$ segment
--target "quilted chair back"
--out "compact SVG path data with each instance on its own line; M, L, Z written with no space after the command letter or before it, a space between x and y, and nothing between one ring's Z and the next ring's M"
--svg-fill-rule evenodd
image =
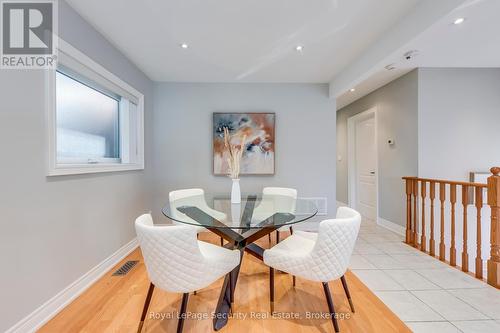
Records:
M204 194L204 190L202 189L195 188L193 189L185 189L173 191L169 193L169 200L172 201L178 200L195 196L203 196Z
M135 222L136 231L149 277L150 281L156 286L164 290L171 292L183 293L193 291L199 288L200 284L204 287L204 282L203 273L199 273L199 268L203 268L206 261L201 252L198 245L196 228L188 226L175 225L163 226L154 226L152 218L150 214L144 214L137 218Z
M317 280L325 282L337 279L344 275L348 267L350 260L359 231L361 220L361 215L356 211L347 207L340 207L337 211L336 219L325 220L320 223L317 241L311 253L311 257L315 264L314 269Z
M184 221L189 221L194 224L199 224L199 223L177 210L176 207L187 206L191 206L202 207L206 205L204 195L204 189L184 189L180 190L173 191L169 193L169 200L170 208L174 218ZM174 219L174 224L178 223Z
M266 205L273 205L273 211L283 213L295 213L296 205L297 194L297 190L292 188L270 187L265 187L263 190L263 203Z

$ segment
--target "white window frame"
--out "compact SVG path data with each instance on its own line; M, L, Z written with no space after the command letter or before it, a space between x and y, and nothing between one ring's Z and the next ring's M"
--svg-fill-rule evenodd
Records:
M88 161L88 163L81 163L81 161L58 163L57 157L56 84L56 70L46 70L47 101L46 105L47 127L47 149L48 167L47 176L54 176L136 170L144 170L144 95L62 39L58 40L58 61L65 67L90 79L96 79L96 83L103 84L105 88L112 87L119 90L124 95L128 96L132 101L137 103L137 118L133 124L128 115L130 103L123 100L120 104L120 159L103 159L99 161ZM135 140L129 137L128 133L135 133Z

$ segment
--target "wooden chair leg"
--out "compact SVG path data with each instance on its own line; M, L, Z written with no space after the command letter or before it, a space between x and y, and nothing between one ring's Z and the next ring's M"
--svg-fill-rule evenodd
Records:
M276 243L278 244L280 241L280 234L279 230L276 230Z
M355 310L353 304L348 287L345 277L346 276L342 276L341 279L342 284L347 298L348 298L348 303L349 301L350 307L352 312L355 313Z
M292 236L293 234L293 227L291 226L289 227L290 233Z
M327 301L330 314L333 324L335 331L335 332L339 332L339 329L335 313L333 302L329 288L328 283L326 282L322 282L325 295Z
M151 283L150 283L148 291L144 305L140 321L139 326L137 332L140 333L142 329L144 322L150 303L153 293L154 289L154 285Z
M220 237L220 245L223 246L224 246L224 241L222 237Z
M296 285L296 276L293 275L292 277L293 283L293 287L297 286Z
M270 306L271 314L275 313L274 312L274 268L270 267Z
M233 311L234 301L234 282L233 273L232 271L228 273L229 275L229 280L230 298L230 303L231 311Z
M272 240L271 239L271 235L269 232L268 236L269 244L271 244Z
M179 319L177 327L177 333L181 333L183 331L184 319L186 311L189 295L189 293L184 293L182 298L181 307L179 313Z

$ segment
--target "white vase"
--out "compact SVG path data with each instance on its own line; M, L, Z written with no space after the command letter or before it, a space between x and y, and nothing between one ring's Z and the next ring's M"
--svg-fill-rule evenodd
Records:
M231 201L231 203L235 204L236 203L241 203L241 194L240 185L239 183L240 179L232 179Z
M233 225L240 225L241 215L241 203L232 203L231 206L231 219L233 223Z

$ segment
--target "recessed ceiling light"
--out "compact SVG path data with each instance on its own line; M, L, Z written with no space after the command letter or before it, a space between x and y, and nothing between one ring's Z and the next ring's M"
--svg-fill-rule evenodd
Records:
M457 25L462 24L465 20L465 18L461 17L462 18L458 18L454 20L453 24Z
M182 43L181 45L180 43L180 47L184 49L186 49L190 46L186 43Z
M303 51L304 47L301 45L297 45L295 48L296 51L301 52Z
M352 88L348 91L353 92L355 92L356 89L354 88Z

